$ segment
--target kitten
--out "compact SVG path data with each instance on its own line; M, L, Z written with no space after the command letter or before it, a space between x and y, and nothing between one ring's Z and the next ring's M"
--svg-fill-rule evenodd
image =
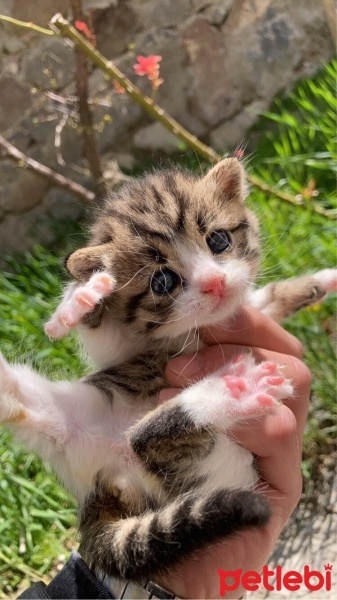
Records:
M224 159L200 179L174 169L153 174L128 184L99 207L91 232L89 245L70 254L65 263L74 280L45 329L50 337L61 337L76 325L85 348L99 370L78 382L51 382L22 365L9 365L2 357L0 364L0 421L13 430L17 438L49 462L80 505L81 555L98 572L141 582L156 575L202 547L244 528L262 526L268 521L270 510L265 498L253 490L257 480L252 454L235 443L227 434L235 426L276 410L279 402L293 394L292 384L284 378L279 366L269 361L256 365L251 355L242 355L213 374L180 392L175 398L157 407L156 396L165 386L164 369L169 357L181 352L191 352L201 347L197 334L200 327L227 321L245 301L280 320L303 306L316 302L337 286L337 270L327 269L311 276L274 283L255 291L253 287L259 265L258 220L244 204L246 190L243 166L235 158Z

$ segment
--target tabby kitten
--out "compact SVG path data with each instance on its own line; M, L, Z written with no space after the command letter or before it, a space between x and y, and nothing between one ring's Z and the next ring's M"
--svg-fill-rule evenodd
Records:
M253 490L257 480L252 454L235 443L227 434L236 425L277 410L278 402L294 393L291 383L283 377L278 365L271 362L255 363L251 355L242 355L212 375L196 383L165 404L157 406L157 393L166 386L163 369L170 356L199 349L198 328L212 324L225 323L245 301L279 320L322 297L337 285L337 270L328 269L311 276L271 284L259 290L253 288L259 264L258 220L244 204L246 190L243 166L235 158L224 159L200 179L174 169L153 174L128 184L99 207L91 232L89 245L76 251L67 258L66 265L74 280L45 329L50 337L61 337L76 325L85 348L99 371L79 381L50 382L23 365L9 365L2 357L0 365L0 421L14 431L16 437L50 463L62 481L79 502L82 557L98 572L144 582L202 547L239 530L266 524L270 510L265 498Z

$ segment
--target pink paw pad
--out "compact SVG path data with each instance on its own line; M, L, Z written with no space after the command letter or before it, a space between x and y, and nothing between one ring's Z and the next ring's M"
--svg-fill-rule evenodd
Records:
M247 355L241 354L236 357L231 363L227 371L228 374L233 376L240 377L244 375L246 371L248 366Z
M280 376L271 376L266 379L267 383L273 386L277 386L281 385L285 383L285 381L284 377Z
M277 364L270 361L269 361L261 364L261 369L267 373L276 373L278 368L278 365L275 365Z
M234 364L235 364L239 363L245 359L245 355L244 354L240 354L234 358L232 362Z
M318 272L314 277L319 285L325 289L327 293L337 291L337 269L325 269Z
M76 295L76 302L80 305L86 307L93 308L96 304L98 300L97 295L89 291L82 291L77 294Z
M275 401L272 396L269 396L271 395L260 393L262 394L258 394L255 398L258 403L262 406L266 408L270 408L275 405Z
M222 378L225 380L227 388L230 390L232 396L236 399L238 399L247 389L246 383L243 378L227 375L226 375Z
M66 328L70 328L74 327L77 323L77 318L72 316L68 314L66 315L59 315L59 320L64 327Z
M331 277L331 278L327 283L326 287L328 292L330 292L337 291L337 274L333 277Z
M109 274L98 273L91 278L92 288L99 293L104 297L110 294L113 290L115 285L115 281L113 279Z

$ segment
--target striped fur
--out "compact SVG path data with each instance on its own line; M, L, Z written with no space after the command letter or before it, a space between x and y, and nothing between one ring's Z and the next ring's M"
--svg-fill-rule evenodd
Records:
M81 552L97 572L135 579L152 578L200 548L237 531L266 524L270 509L262 496L253 491L257 478L251 453L233 442L226 434L236 424L277 409L277 402L293 393L290 384L279 375L277 389L270 390L267 374L277 365L256 365L250 356L195 384L168 402L156 407L156 396L165 386L165 363L179 352L189 352L199 349L198 327L226 321L245 300L280 320L306 304L316 301L336 286L336 273L328 269L314 276L272 284L259 290L252 289L259 265L260 248L257 219L244 204L246 189L243 167L236 158L224 159L201 178L176 170L158 171L127 184L97 209L87 246L70 254L65 263L74 280L46 328L50 336L60 337L76 325L91 360L100 368L81 382L50 382L25 367L9 365L0 360L0 419L29 447L49 461L80 504ZM259 404L254 389L269 391L270 407ZM172 288L163 294L158 283L165 273ZM233 383L240 374L239 389Z
M91 558L91 566L111 575L133 580L144 581L152 578L154 574L158 574L158 563L162 569L168 565L173 566L186 556L207 545L237 532L243 528L261 526L267 522L270 511L267 503L262 497L247 491L233 492L220 490L201 498L199 493L182 495L167 506L156 510L148 510L141 516L129 516L120 521L114 521L108 512L109 525L107 522L107 515L103 513L101 498L98 502L96 496L90 499L90 510L85 511L82 516L82 524L85 529L85 534L80 551ZM92 512L92 506L99 507Z

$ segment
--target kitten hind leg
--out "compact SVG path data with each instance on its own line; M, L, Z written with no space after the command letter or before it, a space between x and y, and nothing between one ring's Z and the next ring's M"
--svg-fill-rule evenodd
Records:
M20 441L24 441L28 446L43 455L40 450L50 443L54 444L55 448L59 448L67 438L68 430L65 414L62 409L62 404L67 402L67 391L69 395L69 402L71 402L71 389L62 392L63 382L52 382L42 377L24 365L10 365L0 353L0 422L12 429Z
M18 423L24 420L27 416L27 412L25 407L20 398L19 382L16 377L14 377L10 366L0 353L0 423Z
M199 463L217 449L220 442L219 433L225 433L239 423L274 412L278 409L279 401L292 395L293 389L290 383L283 375L278 365L272 362L255 363L251 355L242 355L219 371L205 378L183 391L177 396L148 414L130 430L129 438L132 449L141 459L147 471L163 479L167 486L188 485L189 477L195 478ZM250 453L249 453L227 439L227 462L239 460L234 479L240 485L250 485L255 479ZM215 457L214 474L219 468ZM214 476L209 472L206 478Z
M332 292L337 290L337 269L324 269L315 274L283 280L271 283L262 288L257 289L252 292L250 298L250 305L279 322L290 316L299 310L310 305L322 302L327 295Z
M81 285L75 284L70 285L63 299L51 318L45 325L44 329L48 337L57 339L63 337L79 324L85 315L89 313L105 298L111 294L114 290L116 283L113 277L108 272L99 272L93 274L87 282Z
M104 455L99 447L100 439L98 424L106 422L110 409L101 393L94 387L82 382L50 381L31 370L27 365L11 365L0 355L0 423L12 431L18 441L23 442L28 449L36 452L51 464L71 492L79 498L91 483L96 472L101 468ZM110 439L107 448L111 447ZM84 457L90 456L90 461Z

